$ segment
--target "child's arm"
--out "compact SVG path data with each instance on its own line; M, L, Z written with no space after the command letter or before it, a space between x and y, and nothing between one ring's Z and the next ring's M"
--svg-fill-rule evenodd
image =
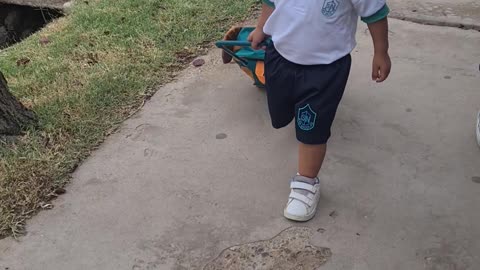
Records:
M391 61L388 52L389 47L388 34L388 20L386 17L383 19L375 22L368 25L373 41L374 47L374 55L372 69L372 79L379 83L385 81L389 75L391 70Z
M264 1L262 8L262 11L256 28L250 35L248 39L252 44L252 48L255 49L259 49L259 44L263 42L265 39L265 33L263 32L263 28L268 19L273 12L274 11L274 7L273 6L268 4ZM269 0L268 3L272 3Z
M379 82L385 81L389 75L391 68L391 61L388 52L389 47L388 36L388 21L387 17L390 11L390 10L385 0L351 0L352 3L357 13L361 18L363 22L367 23L374 43L374 56L372 70L372 80Z

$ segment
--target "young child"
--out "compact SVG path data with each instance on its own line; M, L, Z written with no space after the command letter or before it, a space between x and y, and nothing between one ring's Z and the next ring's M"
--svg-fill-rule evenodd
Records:
M320 193L320 182L317 176L324 160L331 127L348 79L351 65L350 53L356 45L355 36L359 17L367 24L373 39L374 49L372 80L382 82L389 76L391 65L388 49L388 26L387 17L389 10L385 0L264 0L262 11L257 27L249 37L254 49L258 49L267 36L271 36L273 43L266 46L265 72L267 97L273 128L281 128L287 126L295 117L296 121L296 135L299 142L298 173L291 182L291 192L284 213L286 218L297 221L308 221L315 215Z

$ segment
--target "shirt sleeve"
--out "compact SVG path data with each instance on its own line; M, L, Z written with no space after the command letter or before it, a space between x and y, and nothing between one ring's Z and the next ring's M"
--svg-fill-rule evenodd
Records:
M263 4L264 3L271 7L275 7L274 0L263 0Z
M384 6L386 6L386 0L351 0L351 1L356 12L358 16L360 16L363 20L363 18L367 18L371 16L376 14L378 12L383 9Z
M369 24L374 23L383 19L387 17L390 12L390 10L387 4L385 4L381 9L372 15L367 17L362 17L361 20L366 23Z

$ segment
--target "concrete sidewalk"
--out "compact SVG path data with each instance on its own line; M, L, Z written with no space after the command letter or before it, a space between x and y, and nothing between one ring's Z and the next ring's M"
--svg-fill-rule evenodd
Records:
M220 65L219 51L213 51L204 67L190 70L177 82L161 88L140 113L126 122L118 133L112 136L76 172L67 194L55 201L55 209L41 213L29 222L28 235L17 242L11 239L0 240L0 270L47 269L51 270L80 269L201 269L228 247L274 237L286 228L304 226L310 229L298 229L296 240L280 242L291 263L299 259L289 252L306 237L324 257L305 256L304 265L327 262L318 269L333 270L478 269L480 262L480 185L472 181L480 172L480 150L476 144L474 130L476 112L480 109L479 32L427 26L391 20L391 53L394 66L390 81L380 85L370 82L371 42L364 25L358 30L359 46L355 52L351 79L334 127L328 158L322 171L323 189L318 215L308 224L289 223L281 215L287 198L289 178L296 172L296 143L293 129L273 130L270 126L264 92L255 89L235 65ZM227 250L239 255L239 260L274 260L279 253L269 253L255 243L255 253L241 253L241 247ZM225 262L216 260L206 269L220 269ZM288 269L285 263L270 269ZM217 258L228 260L230 255L226 253Z
M388 3L392 10L390 16L399 19L426 24L446 26L459 27L459 28L480 30L480 1L476 0L409 0L388 0Z

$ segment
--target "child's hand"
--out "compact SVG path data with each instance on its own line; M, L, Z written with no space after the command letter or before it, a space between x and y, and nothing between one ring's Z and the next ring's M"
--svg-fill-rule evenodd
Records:
M383 52L385 53L375 53L374 55L372 69L372 80L376 81L378 83L385 81L388 77L390 73L391 69L391 61L388 52Z
M254 50L265 49L258 46L265 40L266 36L263 32L263 30L262 29L257 27L254 31L251 32L248 38L248 42L249 40L252 44L252 47Z

